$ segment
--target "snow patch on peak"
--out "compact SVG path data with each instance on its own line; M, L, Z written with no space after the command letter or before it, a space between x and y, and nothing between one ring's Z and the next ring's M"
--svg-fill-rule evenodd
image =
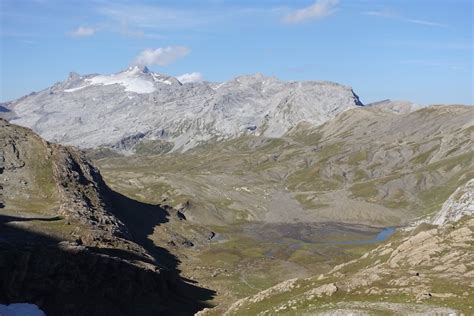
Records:
M145 66L131 66L126 69L118 73L107 75L89 75L83 81L81 77L75 76L75 80L71 82L70 78L64 88L63 92L70 93L75 92L91 86L104 86L117 84L122 86L126 92L132 92L142 94L148 94L157 91L158 86L155 83L170 85L181 84L176 78L152 72Z
M140 76L144 70L137 66L130 68L126 71L117 74L109 75L100 75L84 80L92 85L110 85L117 84L121 85L125 87L125 91L139 93L151 93L157 90L153 84L153 83Z

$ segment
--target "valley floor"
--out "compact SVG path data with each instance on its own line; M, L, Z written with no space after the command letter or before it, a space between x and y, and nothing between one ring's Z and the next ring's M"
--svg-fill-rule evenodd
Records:
M368 312L377 314L438 312L471 311L473 295L473 220L463 209L470 211L474 160L471 109L464 107L435 107L400 115L372 109L348 110L320 127L297 126L282 138L247 136L200 146L184 153L157 154L153 152L125 155L99 150L87 152L97 168L78 150L45 142L31 131L2 122L0 143L5 153L2 171L4 197L0 202L0 249L8 260L0 261L0 271L7 281L0 284L5 290L0 299L10 302L26 295L7 284L19 276L29 275L22 281L35 280L45 267L29 263L60 260L80 273L67 274L59 294L67 296L74 289L68 282L84 274L91 279L81 279L86 301L97 291L108 298L110 289L128 284L126 294L136 304L155 302L146 312L172 311L187 315L203 309L202 314L219 315L226 313L243 315ZM444 208L447 200L461 210L441 212L443 218L464 217L461 221L434 227L428 219ZM29 301L49 308L56 305L43 301L45 288L25 288ZM45 277L48 284L55 284L64 277L62 268ZM112 295L102 307L121 311L120 300ZM410 232L394 230L414 221L422 224ZM122 278L96 276L110 270ZM29 248L30 241L46 245ZM25 249L12 247L18 240ZM12 265L20 257L22 265Z

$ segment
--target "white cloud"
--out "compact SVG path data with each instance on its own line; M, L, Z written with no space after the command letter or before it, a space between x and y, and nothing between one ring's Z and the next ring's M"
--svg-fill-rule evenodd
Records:
M150 66L155 65L164 66L168 65L178 59L184 57L190 53L190 49L186 47L180 46L168 46L168 47L153 49L147 49L141 52L135 59L133 64L138 65L143 65Z
M419 19L414 19L405 17L399 14L394 11L385 9L386 10L374 11L370 11L362 12L362 14L366 15L379 17L384 18L394 19L405 22L415 24L427 26L436 27L449 28L449 26L445 24L430 21Z
M308 20L314 20L323 18L332 14L336 11L336 7L338 3L338 0L317 0L313 5L297 10L287 15L283 18L283 22L288 23L299 23L304 22Z
M88 37L94 35L96 31L96 29L89 27L79 26L81 27L79 27L71 32L69 33L73 36L78 37Z
M216 25L222 25L230 20L239 21L243 18L253 16L264 16L268 15L268 9L257 6L223 5L217 5L203 6L200 8L193 6L171 6L156 4L160 1L150 1L154 4L144 5L138 4L131 1L127 2L113 1L104 1L105 5L97 8L97 12L108 21L119 25L126 23L133 29L142 29L146 32L160 30L158 31L173 29L185 29L189 28Z
M198 72L194 72L190 73L186 73L176 77L181 83L199 82L204 80L202 79L204 79L202 74Z

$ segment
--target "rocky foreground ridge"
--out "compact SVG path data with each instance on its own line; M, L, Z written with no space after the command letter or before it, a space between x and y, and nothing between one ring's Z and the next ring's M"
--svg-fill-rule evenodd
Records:
M250 134L279 137L303 120L318 126L342 111L362 105L357 95L349 87L334 83L318 81L296 82L283 82L274 77L266 77L260 74L237 77L224 83L197 82L183 84L175 78L149 71L146 67L132 67L112 75L90 75L82 76L72 73L66 81L60 82L47 89L33 93L3 105L13 123L31 128L47 140L87 148L106 146L122 150L129 150L141 143L158 151L182 151L211 140L222 140Z
M168 216L176 211L155 205L148 205L129 199L114 192L105 184L98 170L79 152L72 148L48 143L28 129L12 125L0 118L0 164L1 186L0 224L0 303L5 304L24 302L36 304L48 315L129 315L135 313L142 315L155 315L160 313L189 315L206 306L205 300L212 298L213 292L183 281L179 276L177 259L163 248L147 245L146 238L147 231L139 231L130 220L130 212L137 217L146 212L148 222L154 226L169 220Z

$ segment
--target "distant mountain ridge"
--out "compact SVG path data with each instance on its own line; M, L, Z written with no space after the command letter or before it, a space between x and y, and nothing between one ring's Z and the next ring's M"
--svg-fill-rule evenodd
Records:
M376 102L366 104L367 107L373 107L382 109L394 112L403 114L404 113L408 113L416 110L422 108L422 106L411 102L409 101L405 101L395 100L385 99L387 100L383 100Z
M342 111L363 105L351 88L339 84L321 81L287 82L260 74L241 76L222 83L198 82L183 84L176 78L149 71L146 67L134 66L113 75L80 75L72 73L66 81L59 82L48 88L7 103L8 110L15 112L12 123L30 127L48 140L88 148L106 146L124 150L129 150L142 141L166 142L173 151L183 151L207 141L228 139L250 134L279 137L303 120L314 125L320 125Z

